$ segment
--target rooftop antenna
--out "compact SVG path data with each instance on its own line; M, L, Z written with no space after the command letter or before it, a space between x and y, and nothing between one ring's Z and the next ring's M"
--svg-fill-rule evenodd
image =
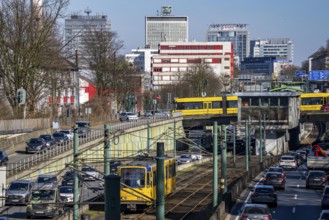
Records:
M84 12L89 16L90 13L92 13L91 9L90 9L87 7Z

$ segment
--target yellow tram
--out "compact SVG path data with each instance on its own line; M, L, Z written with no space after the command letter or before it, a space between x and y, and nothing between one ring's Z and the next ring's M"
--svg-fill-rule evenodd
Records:
M118 173L121 177L121 189L120 193L121 201L121 209L124 211L129 210L134 211L143 209L153 204L156 199L156 160L151 158L149 159L137 160L121 166L118 169ZM165 176L164 179L164 195L166 196L174 192L176 187L176 159L172 158L166 158L164 161Z
M320 111L322 106L324 105L328 105L329 103L328 104L329 93L302 93L300 97L300 106L301 112L312 111Z

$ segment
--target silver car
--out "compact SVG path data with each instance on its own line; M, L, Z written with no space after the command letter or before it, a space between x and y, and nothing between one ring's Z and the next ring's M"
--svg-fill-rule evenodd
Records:
M6 197L6 205L23 204L27 204L31 193L32 188L34 185L34 181L28 180L15 180L11 182L6 192L7 196Z
M100 178L101 174L95 169L91 167L87 166L86 166L81 169L82 172L81 177L84 180L96 180Z
M269 209L267 204L245 204L245 205L240 216L240 220L259 220L268 219L272 219L272 216Z
M138 114L133 112L121 112L119 118L121 122L124 121L137 121L138 119Z

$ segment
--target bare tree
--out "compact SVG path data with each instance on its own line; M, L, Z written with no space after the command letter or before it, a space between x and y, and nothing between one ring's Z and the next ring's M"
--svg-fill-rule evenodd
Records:
M60 50L58 46L59 41L55 40L56 38L57 19L61 16L64 9L68 5L68 0L43 0L41 5L37 4L33 5L31 0L3 0L1 4L0 13L0 54L1 52L0 65L4 94L8 100L14 114L19 117L23 117L23 108L17 105L16 92L18 88L24 88L27 92L27 98L26 108L29 112L31 116L36 112L38 101L48 96L45 87L49 81L49 74L46 70L54 63L53 55L59 54Z

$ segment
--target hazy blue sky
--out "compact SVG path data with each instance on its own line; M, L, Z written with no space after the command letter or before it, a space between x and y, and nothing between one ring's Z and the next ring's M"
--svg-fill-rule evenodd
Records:
M306 60L310 55L326 44L327 39L329 39L329 0L274 0L276 1L265 0L163 0L70 0L71 2L66 14L78 13L83 14L87 7L92 10L92 15L101 14L106 14L111 21L112 25L112 30L118 33L119 39L124 41L125 48L121 53L127 53L138 47L143 48L145 43L145 16L155 16L162 6L169 5L173 7L172 14L178 16L188 16L189 20L189 40L206 41L206 32L209 24L218 23L243 23L248 24L250 39L269 38L280 38L288 37L294 42L294 64L300 66L302 61Z

